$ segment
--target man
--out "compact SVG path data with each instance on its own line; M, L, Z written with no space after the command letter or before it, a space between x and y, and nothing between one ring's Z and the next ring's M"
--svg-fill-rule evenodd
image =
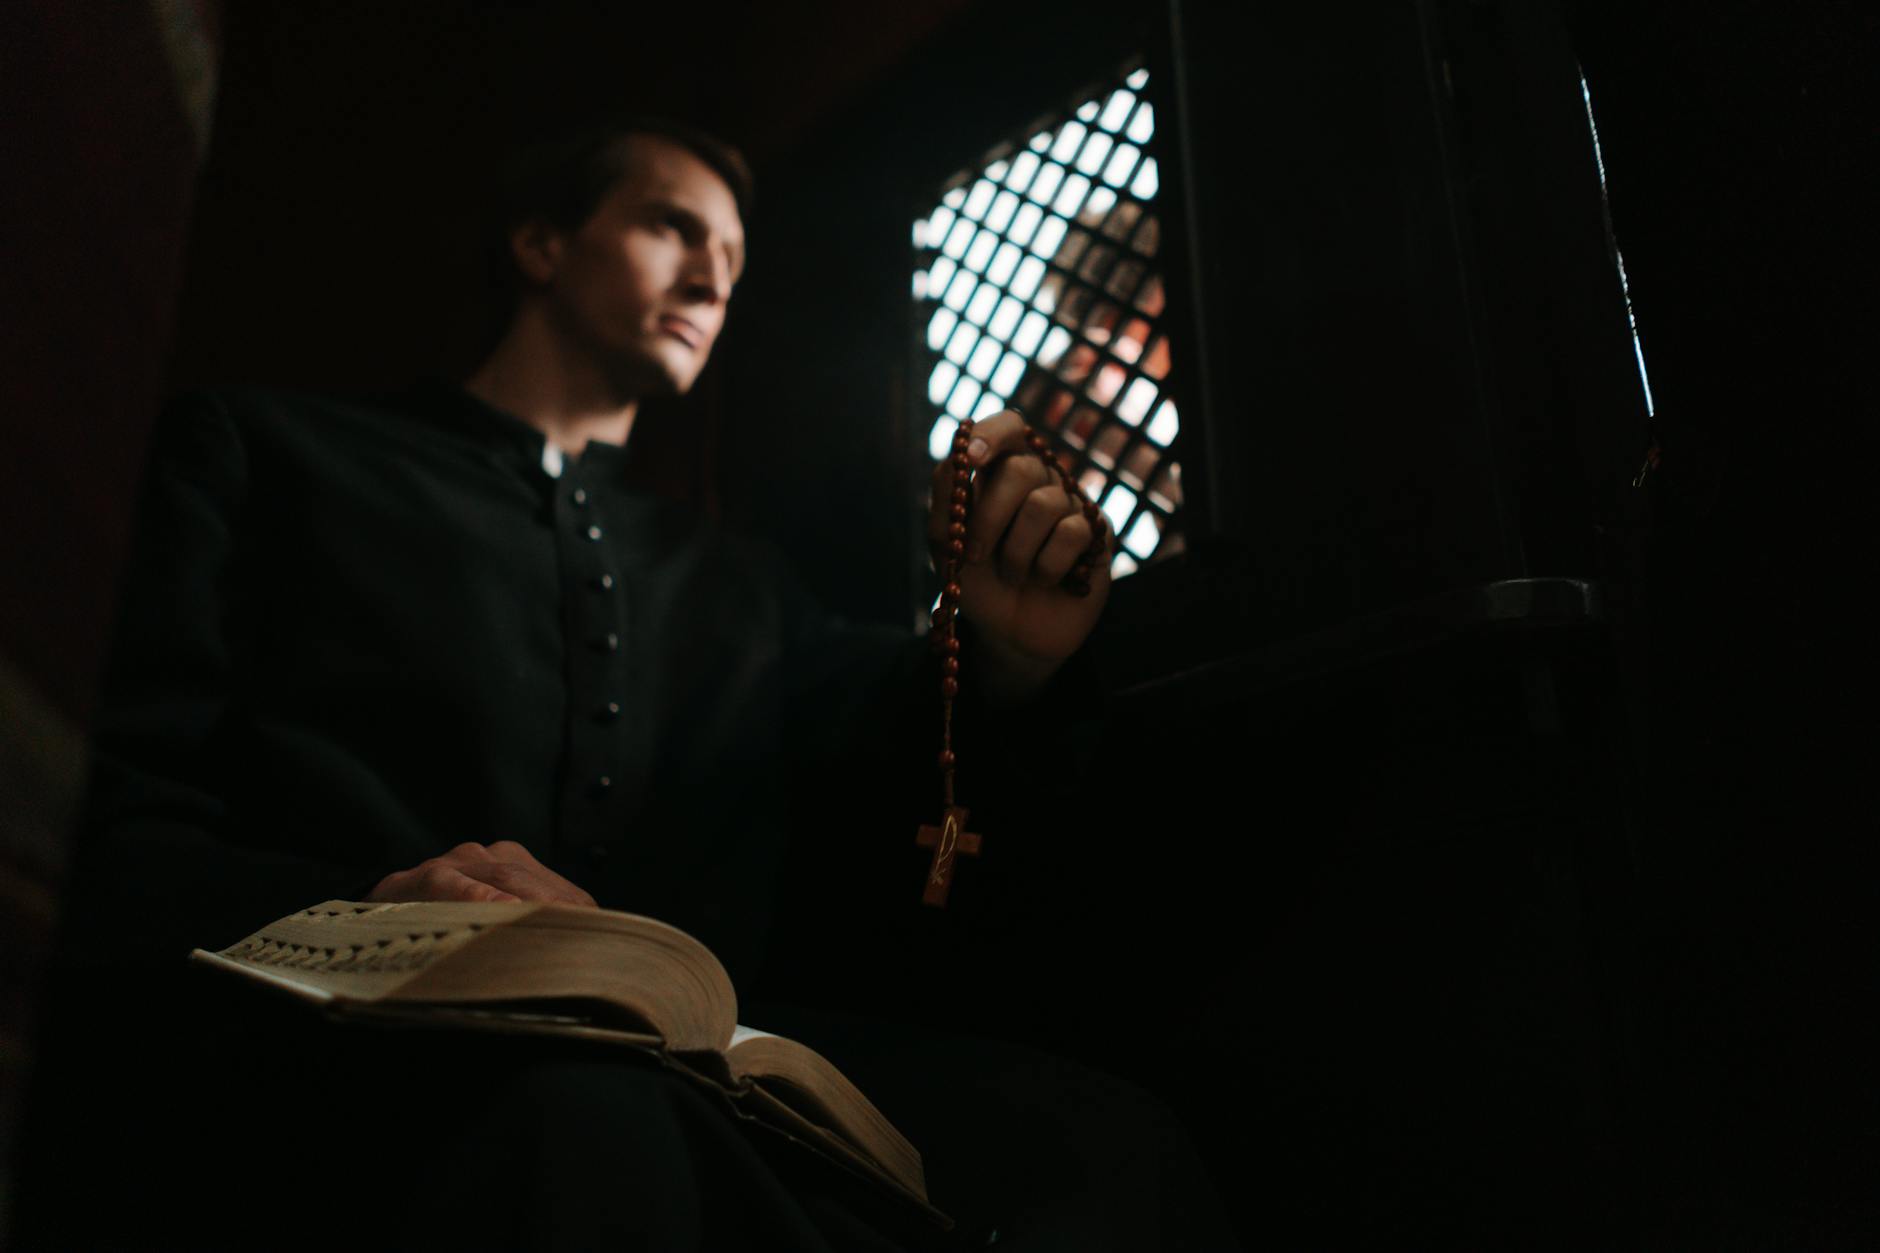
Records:
M770 551L626 486L623 452L643 400L690 389L711 354L743 263L747 176L738 157L709 138L670 124L638 122L579 135L520 168L506 236L516 300L500 342L462 388L430 387L386 405L236 391L186 399L161 423L97 743L95 779L68 924L68 954L34 1138L42 1180L78 1161L122 1200L116 1207L29 1205L28 1242L282 1243L274 1205L292 1202L247 1155L328 1181L365 1231L437 1243L655 1248L895 1248L927 1238L820 1177L793 1177L690 1088L657 1071L533 1053L505 1042L338 1032L175 974L189 946L217 947L320 898L549 901L647 912L698 934L738 977L761 963L783 850L776 800L803 762L932 760L938 670L921 641L835 624L806 601ZM961 1209L968 1231L1034 1226L1089 1247L1153 1227L1162 1171L1174 1197L1193 1187L1187 1151L1154 1105L1078 1070L994 1048L979 1067L1025 1077L951 1095L928 1078L941 1046L887 1032L834 1057L909 1090L889 1111L965 1140L928 1155L937 1204ZM1024 450L1022 423L1010 412L980 423L970 454L980 470L962 584L976 698L993 708L1023 703L1079 648L1102 610L1108 575L1078 597L1061 580L1094 539L1080 508ZM1051 1182L998 1177L1027 1118L1064 1151ZM1070 1143L1120 1115L1128 1151L1083 1157ZM1147 1199L1119 1219L1103 1205L1126 1174ZM96 1134L69 1117L78 1090L93 1094ZM197 1206L189 1180L204 1170L227 1183ZM974 1045L944 1045L950 1064L972 1074ZM149 1024L136 1053L123 1050L122 1023ZM944 540L948 497L936 492L932 534ZM1010 1127L945 1125L981 1113Z
M553 461L580 458L591 442L624 446L643 399L688 391L704 367L722 327L745 256L737 158L704 137L668 132L630 136L594 152L595 163L619 172L595 203L581 197L560 221L534 213L513 226L508 241L521 292L507 332L466 385L471 395L541 431ZM981 468L960 609L975 629L977 649L968 677L995 701L1016 702L1035 692L1086 638L1108 594L1108 571L1097 572L1091 596L1074 596L1060 584L1092 542L1091 524L1039 460L1011 455L1025 452L1022 421L1009 411L979 425L973 457ZM496 854L473 843L389 876L374 888L371 899L592 900L584 891L544 868L519 845L508 843ZM949 497L937 489L930 508L934 537L944 539Z

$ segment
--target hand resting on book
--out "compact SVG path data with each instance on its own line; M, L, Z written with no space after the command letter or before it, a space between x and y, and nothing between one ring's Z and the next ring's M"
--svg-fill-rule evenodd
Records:
M500 902L521 901L596 907L596 900L583 889L540 863L523 845L513 841L498 841L487 846L469 841L412 868L386 875L365 898L374 902L441 901Z

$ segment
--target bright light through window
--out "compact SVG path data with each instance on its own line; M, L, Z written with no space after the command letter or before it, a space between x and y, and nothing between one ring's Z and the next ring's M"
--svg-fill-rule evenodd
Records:
M963 364L978 336L970 326L960 325L950 340L945 350L946 358L956 364Z
M1019 302L1008 296L1003 301L993 316L987 328L991 333L1003 340L1009 340L1013 329L1017 326L1023 309Z
M1137 99L1130 91L1119 89L1112 93L1104 107L1098 122L1099 127L1107 131L1114 132L1120 130L1129 117Z
M1166 446L1172 442L1179 428L1177 411L1173 401L1166 401L1158 412L1155 418L1150 424L1147 431L1148 438L1160 445Z
M1064 167L1047 162L1033 181L1029 192L1030 198L1041 204L1049 203L1059 187L1064 175Z
M1012 242L1021 246L1028 245L1043 217L1042 211L1034 204L1026 203L1018 211L1008 233Z
M1146 512L1137 515L1136 519L1129 531L1123 538L1123 547L1140 558L1149 556L1154 550L1161 537L1153 515Z
M958 367L948 360L942 360L935 367L930 378L928 394L930 402L936 405L943 404L959 375ZM935 426L936 430L946 421L943 417Z
M1002 231L1010 223L1019 203L1018 198L1015 194L1008 190L999 193L986 217L986 224L991 230Z
M927 342L929 347L936 350L941 349L957 323L957 315L951 310L941 306L934 314L928 329Z
M1136 500L1135 495L1124 486L1117 484L1112 487L1100 507L1112 526L1120 532L1132 516Z
M990 316L1000 297L999 289L993 284L988 282L979 286L966 308L965 317L976 325L983 325Z
M952 179L913 227L917 350L927 354L924 427L931 457L948 456L959 421L1019 405L1099 508L1119 538L1112 572L1120 576L1179 546L1180 474L1171 452L1179 434L1158 256L1160 179L1149 74L1141 68L1074 99L1042 130L1020 130L984 162Z
M1057 161L1069 161L1078 150L1086 133L1086 127L1075 121L1068 121L1060 128L1050 149L1050 155Z
M969 194L962 210L965 216L976 221L981 219L990 205L996 193L996 189L991 182L983 179L977 183Z
M929 451L932 459L938 461L948 455L954 435L958 427L957 420L949 416L944 416L935 422L930 436ZM951 366L942 366L951 370Z

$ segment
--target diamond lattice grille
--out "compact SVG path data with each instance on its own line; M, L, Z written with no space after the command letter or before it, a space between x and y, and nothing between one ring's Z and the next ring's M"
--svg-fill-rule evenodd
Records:
M1165 331L1154 111L1147 72L1139 67L993 149L978 166L952 177L914 230L917 345L926 383L921 416L931 457L945 457L960 418L981 418L1013 404L1054 441L1058 456L1109 518L1121 542L1113 570L1119 576L1179 547L1180 471L1169 450L1180 427L1177 406L1168 389L1170 357Z

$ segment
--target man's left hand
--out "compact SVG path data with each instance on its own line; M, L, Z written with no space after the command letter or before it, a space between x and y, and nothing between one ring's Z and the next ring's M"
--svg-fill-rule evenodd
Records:
M968 453L976 472L969 509L966 550L959 579L961 613L971 621L980 642L979 665L986 667L977 677L996 698L1021 698L1044 683L1085 641L1103 609L1110 587L1109 561L1115 539L1099 514L1104 541L1102 556L1091 563L1090 593L1082 597L1062 587L1063 578L1091 547L1094 529L1082 512L1082 498L1065 490L1058 475L1026 447L1026 426L1017 412L1006 410L975 424ZM938 568L943 569L954 467L949 456L935 468L928 534Z

